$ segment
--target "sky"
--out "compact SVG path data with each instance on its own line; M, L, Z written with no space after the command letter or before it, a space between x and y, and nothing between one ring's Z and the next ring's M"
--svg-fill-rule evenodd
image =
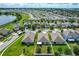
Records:
M79 3L0 3L0 8L79 8Z

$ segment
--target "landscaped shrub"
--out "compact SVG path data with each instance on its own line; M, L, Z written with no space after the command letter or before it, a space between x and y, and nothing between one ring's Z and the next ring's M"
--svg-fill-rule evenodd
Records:
M60 52L59 51L55 51L55 56L60 56Z
M25 49L23 49L23 54L25 54Z
M66 48L64 51L64 54L67 55L71 55L71 53L70 49Z
M37 32L40 33L42 31L40 30Z
M73 45L73 52L76 53L74 54L78 56L79 54L79 47L75 45L74 47Z
M47 53L51 53L51 47L49 45L47 48Z
M35 26L33 24L32 29L33 30L35 30Z
M62 53L62 48L60 46L57 50L61 53Z

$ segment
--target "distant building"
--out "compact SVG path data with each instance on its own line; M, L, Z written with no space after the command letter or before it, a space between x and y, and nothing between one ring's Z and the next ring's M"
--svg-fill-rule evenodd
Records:
M53 23L51 23L50 26L55 27L57 27L57 24Z
M71 27L71 23L67 22L65 23L61 23L61 26L64 27Z
M49 27L49 25L46 21L44 28L48 29Z
M0 35L0 39L4 38L2 37L4 36Z
M79 23L72 23L72 27L73 26L79 27Z
M18 24L14 24L14 30L16 31L20 30L20 25Z
M27 29L28 29L28 25L29 25L26 21L24 24L24 28Z

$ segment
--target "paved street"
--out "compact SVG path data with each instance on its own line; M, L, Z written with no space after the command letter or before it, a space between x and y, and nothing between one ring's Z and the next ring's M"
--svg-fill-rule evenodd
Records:
M20 37L16 34L13 34L13 37L9 39L1 45L0 46L0 51L1 51L5 48L11 43L16 40L16 38Z

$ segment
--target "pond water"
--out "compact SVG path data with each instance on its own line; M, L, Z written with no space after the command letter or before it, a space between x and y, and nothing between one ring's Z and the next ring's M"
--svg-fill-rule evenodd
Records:
M5 15L1 15L0 18L0 25L2 25L10 22L16 19L16 16L8 15L9 16Z

